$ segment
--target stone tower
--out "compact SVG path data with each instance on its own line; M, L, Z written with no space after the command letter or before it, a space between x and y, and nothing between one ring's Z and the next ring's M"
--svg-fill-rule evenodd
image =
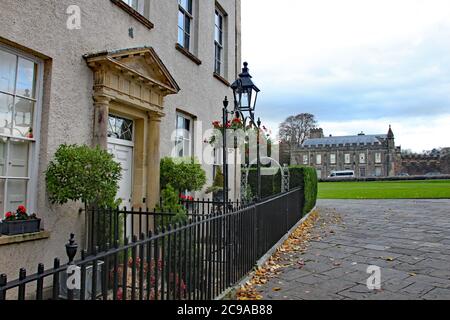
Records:
M310 139L319 139L324 138L323 128L314 128L310 130Z
M396 156L395 137L391 126L390 124L389 129L387 136L388 153L387 156L387 170L388 176L395 176L396 174Z

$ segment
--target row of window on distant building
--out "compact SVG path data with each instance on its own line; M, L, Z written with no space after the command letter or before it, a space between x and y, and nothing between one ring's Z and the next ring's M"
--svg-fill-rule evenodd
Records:
M337 154L333 153L329 155L329 162L332 166L337 164ZM366 164L367 162L367 158L366 153L360 153L359 156L359 164ZM378 152L374 156L374 160L376 164L381 164L382 162L382 154ZM352 158L351 154L345 154L344 157L344 163L347 164L352 164ZM315 164L318 165L323 165L322 157L321 153L316 155ZM303 155L303 164L306 165L310 165L310 160L308 155ZM311 163L312 165L313 163L314 158L313 160L312 158Z
M193 53L193 38L197 36L194 32L195 9L194 6L198 0L178 0L178 44L186 50ZM222 8L216 7L215 12L214 44L215 48L214 65L214 72L220 76L224 76L225 45L224 41L226 13L224 12ZM148 16L148 11L146 8L149 0L121 0L143 16Z

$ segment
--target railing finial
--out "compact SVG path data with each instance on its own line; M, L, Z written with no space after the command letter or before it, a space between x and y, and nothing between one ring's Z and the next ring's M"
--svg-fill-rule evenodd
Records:
M69 264L72 264L75 256L77 252L78 246L78 245L75 241L75 235L72 233L70 236L69 242L66 245L66 252L69 259Z

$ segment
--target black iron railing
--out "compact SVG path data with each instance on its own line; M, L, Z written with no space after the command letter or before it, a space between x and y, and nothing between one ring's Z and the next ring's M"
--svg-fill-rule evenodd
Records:
M27 299L110 300L208 300L217 297L247 274L261 257L271 248L302 218L303 200L303 190L297 189L268 200L226 213L213 212L208 215L193 215L186 223L172 225L132 236L130 240L125 236L122 245L115 237L113 243L106 242L104 250L95 245L91 254L83 250L79 261L72 261L77 248L72 239L67 248L70 263L61 266L59 260L55 259L53 268L46 271L41 263L36 274L28 276L25 269L21 269L18 280L8 282L6 275L0 275L0 300L11 299L25 300ZM109 210L112 218L115 210ZM73 285L79 283L78 287Z
M104 250L107 243L111 244L117 242L122 245L125 240L131 241L134 235L138 236L151 230L154 231L168 226L177 214L172 212L159 212L155 209L151 211L149 209L119 208L114 209L90 208L88 211L89 226L87 251L90 253L97 246L100 250ZM223 202L217 202L209 200L179 200L185 210L188 217L201 216L209 216L212 214L221 214L224 212L223 207ZM238 201L234 202L230 200L227 204L227 212L233 212L244 208L252 204Z

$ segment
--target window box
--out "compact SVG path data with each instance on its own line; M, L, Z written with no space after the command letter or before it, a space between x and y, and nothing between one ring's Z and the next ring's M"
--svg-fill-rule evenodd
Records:
M21 234L36 233L40 231L40 229L41 219L31 219L33 220L15 221L3 221L0 228L1 234L9 236L17 235Z

